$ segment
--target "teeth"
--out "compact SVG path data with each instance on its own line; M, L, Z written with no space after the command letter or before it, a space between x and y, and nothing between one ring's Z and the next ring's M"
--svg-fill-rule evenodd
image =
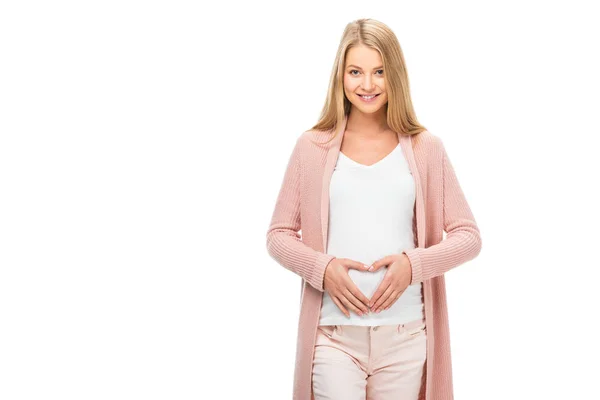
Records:
M368 100L374 98L375 96L376 95L366 96L361 95L362 98L363 96L363 98Z

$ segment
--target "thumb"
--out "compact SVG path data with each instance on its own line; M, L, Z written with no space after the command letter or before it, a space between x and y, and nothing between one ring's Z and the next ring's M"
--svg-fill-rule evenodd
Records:
M347 260L346 266L350 268L356 269L358 270L367 271L369 270L369 266L357 261L351 260Z
M385 257L380 259L373 262L371 267L369 270L370 272L374 272L387 265L392 264L393 260L391 256L387 256Z

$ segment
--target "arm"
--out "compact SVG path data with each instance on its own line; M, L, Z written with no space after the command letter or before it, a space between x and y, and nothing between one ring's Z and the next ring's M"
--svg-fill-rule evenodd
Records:
M476 257L481 249L481 239L478 227L458 181L451 163L441 140L439 144L443 158L442 164L443 168L443 184L440 189L443 203L443 218L444 230L447 234L446 238L439 243L426 248L415 248L404 251L410 261L412 269L411 285L443 274L449 270L466 262ZM439 195L435 191L432 195Z
M300 138L298 138L288 163L272 217L266 236L267 247L269 255L281 265L300 276L316 289L322 292L324 291L323 284L325 269L334 256L316 251L301 241L299 233L301 228L300 211Z

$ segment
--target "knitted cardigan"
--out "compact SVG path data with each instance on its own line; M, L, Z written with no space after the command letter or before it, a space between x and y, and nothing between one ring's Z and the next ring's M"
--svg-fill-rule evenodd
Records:
M479 230L440 138L426 130L415 135L398 134L399 142L414 179L416 191L413 224L416 242L415 248L404 251L411 263L412 275L410 285L423 282L423 297L427 330L427 356L419 400L453 400L451 353L444 273L476 257L481 249L481 239ZM314 349L324 290L324 272L328 264L335 256L326 253L327 245L330 179L339 153L348 116L337 130L337 136L328 144L320 144L334 133L312 130L304 131L297 139L287 165L266 238L267 252L277 263L301 277L300 310L297 338L293 393L293 400L314 400L312 389L312 372ZM443 240L443 231L448 235Z

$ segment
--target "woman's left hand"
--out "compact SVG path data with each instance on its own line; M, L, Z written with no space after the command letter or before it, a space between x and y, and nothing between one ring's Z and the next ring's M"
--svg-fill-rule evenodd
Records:
M374 262L371 269L368 271L374 272L387 265L388 269L382 281L370 300L369 306L373 312L378 312L389 308L401 295L410 284L412 277L412 269L409 258L404 253L387 256Z

